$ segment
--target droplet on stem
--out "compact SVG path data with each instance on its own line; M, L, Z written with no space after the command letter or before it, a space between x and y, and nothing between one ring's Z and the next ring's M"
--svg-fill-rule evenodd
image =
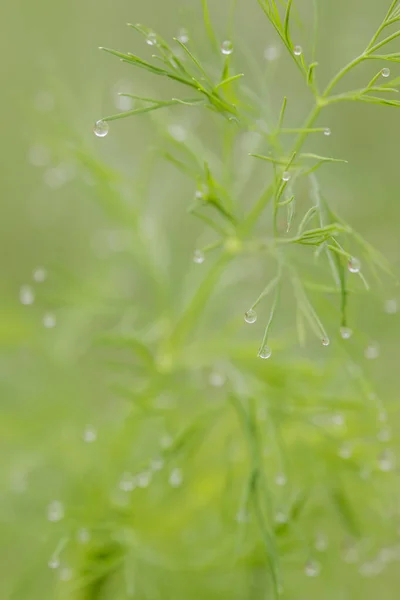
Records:
M326 336L321 339L321 341L322 345L326 347L327 345L328 347L330 343L330 339Z
M223 55L228 55L232 54L233 50L233 45L231 41L230 40L226 40L222 42L221 47L221 51Z
M290 180L291 176L289 172L288 171L284 171L282 174L282 179L284 182L288 182Z
M350 273L359 273L361 269L361 264L358 258L353 257L349 260L348 265L348 269Z
M351 338L353 332L352 329L351 329L347 327L341 327L340 330L340 334L342 338L342 339L346 340Z
M153 46L157 44L157 35L153 32L149 32L146 38L146 43L151 46Z
M200 250L195 250L193 257L193 261L197 264L200 264L204 263L205 257L204 252Z
M325 128L323 133L324 133L325 136L329 137L331 134L331 129L329 128Z
M109 126L107 122L102 120L98 120L95 124L94 129L93 127L94 134L98 137L104 137L108 134L109 130Z
M265 347L261 348L258 354L259 358L264 359L268 359L270 358L272 354L272 350L267 346L263 346Z
M255 310L251 309L245 313L244 319L246 323L250 324L254 324L257 320L257 314Z
M182 28L179 31L177 38L181 43L186 44L189 42L189 34L187 30L188 29Z
M389 68L383 68L381 72L381 73L384 78L388 78L389 77L391 72Z
M300 56L302 53L302 47L299 45L297 45L295 46L293 51L295 56Z

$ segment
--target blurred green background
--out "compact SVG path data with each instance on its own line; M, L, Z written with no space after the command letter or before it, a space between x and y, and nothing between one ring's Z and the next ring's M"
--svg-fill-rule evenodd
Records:
M306 351L297 345L292 300L283 300L274 334L274 354L267 367L255 358L264 324L247 330L241 316L268 281L272 269L264 257L239 258L227 272L175 365L162 344L214 259L198 267L192 260L193 250L214 240L203 224L187 213L196 186L160 156L159 148L176 151L181 134L194 151L222 161L222 126L215 117L185 108L111 123L109 136L98 140L91 130L96 119L131 107L117 92L166 97L177 89L98 51L101 45L150 57L151 49L125 23L144 23L170 40L183 27L188 29L193 47L207 65L212 61L203 25L200 0L30 2L18 0L3 7L1 114L2 118L1 321L1 539L0 598L8 599L71 598L75 599L272 598L269 563L258 521L241 513L249 470L245 436L230 403L228 385L253 408L261 435L283 573L284 599L398 598L400 547L399 483L397 469L380 474L375 457L388 446L394 454L398 445L398 343L400 328L396 308L398 290L388 279L374 286L371 295L359 293L351 299L351 326L356 332L349 357L337 336L338 322L328 302L318 301L334 343L323 353L312 337ZM318 125L331 127L332 137L309 143L310 151L346 158L350 164L327 166L319 180L333 207L388 258L398 273L399 261L398 153L399 121L395 108L344 103L328 108ZM312 99L255 0L238 0L234 24L234 70L244 73L266 111L277 114L283 96L287 94L289 127L301 126ZM387 3L370 0L316 0L320 15L318 43L319 76L322 84L364 47L384 15ZM306 56L310 52L313 3L297 0L299 22L295 30ZM218 38L227 38L230 2L211 0L210 7ZM256 171L242 192L240 211L246 212L260 190L260 171ZM342 83L344 89L355 88L371 74L371 66L358 70ZM364 359L364 347L372 340L380 343L380 355L374 362ZM371 398L377 396L386 408L388 421L379 424ZM346 380L347 369L358 363L367 377ZM264 58L265 47L278 46L281 54L271 63ZM318 561L319 577L307 577L303 566ZM249 139L237 139L238 166ZM155 366L137 340L142 340L157 357ZM326 437L315 432L330 416Z

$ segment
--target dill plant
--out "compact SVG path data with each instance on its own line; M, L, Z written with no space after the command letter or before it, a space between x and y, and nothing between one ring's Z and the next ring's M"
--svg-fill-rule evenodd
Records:
M334 134L323 121L325 108L344 101L400 106L395 97L400 81L390 76L389 64L400 62L400 53L386 52L387 45L400 36L400 31L390 32L400 21L400 2L393 2L367 47L321 88L315 56L309 61L293 33L295 1L258 0L261 10L272 25L314 100L309 114L298 128L286 126L289 98L283 97L277 116L264 119L263 98L246 84L246 73L235 72L235 55L242 51L234 39L219 40L213 26L206 0L202 0L204 26L214 58L209 64L197 56L185 31L171 43L143 25L130 25L155 53L151 61L118 50L104 49L127 64L172 82L178 93L166 99L128 94L135 108L100 119L93 128L97 137L105 137L116 120L148 114L161 141L157 154L191 183L194 192L184 219L197 218L203 223L206 245L195 248L191 269L198 278L188 298L169 298L163 259L149 250L151 233L137 211L120 202L114 186L115 173L79 150L76 157L90 170L105 210L118 223L130 226L135 242L130 255L152 290L151 307L141 306L149 321L128 329L110 325L88 334L90 351L104 369L110 389L124 404L122 425L110 421L106 444L101 445L90 425L84 432L84 442L99 444L70 499L53 500L46 509L52 533L46 547L49 570L59 573L60 584L52 590L53 596L81 600L182 597L233 598L299 598L299 594L327 598L346 597L346 586L360 575L374 576L400 557L390 516L399 514L392 498L396 466L386 411L368 375L359 365L359 347L353 344L349 305L352 298L386 275L392 276L390 266L377 250L340 217L320 182L320 168L335 168L343 159L306 150L316 138ZM168 109L206 111L222 140L220 157L196 139L177 139L176 131L165 140L163 115ZM203 317L211 305L232 302L230 269L239 262L247 277L234 283L243 289L255 273L259 290L233 319L225 306L208 320ZM360 63L377 64L376 74L363 87L342 92L336 88ZM241 169L229 170L240 136L255 133L257 139L246 152L239 145ZM288 334L280 330L279 315L286 301L295 315ZM251 206L243 200L243 190L257 173L258 197ZM146 162L136 192L145 195L153 173ZM30 573L16 585L13 598L25 597L31 581ZM319 354L308 359L309 331L316 337ZM244 336L261 323L258 348ZM341 575L345 562L350 564L343 582ZM338 350L322 357L330 344ZM298 202L300 194L306 197L308 205ZM292 342L296 330L299 344Z

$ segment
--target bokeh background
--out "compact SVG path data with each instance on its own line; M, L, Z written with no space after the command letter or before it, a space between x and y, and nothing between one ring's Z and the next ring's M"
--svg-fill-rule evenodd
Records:
M74 598L80 599L271 598L268 560L259 526L250 515L240 513L249 471L245 436L231 407L226 384L253 404L264 447L263 459L269 476L284 583L283 598L398 598L399 522L397 469L383 474L375 467L376 456L388 446L395 454L398 443L398 290L389 278L373 284L371 294L357 293L351 300L351 327L356 331L350 357L341 348L334 302L316 299L334 342L322 353L318 340L301 349L296 340L293 301L283 299L274 335L274 355L267 367L255 359L263 325L243 331L243 314L266 283L272 269L266 257L240 259L224 276L198 327L191 332L180 364L171 363L163 342L215 258L194 266L193 250L214 240L205 227L187 212L196 185L163 159L160 151L176 151L181 136L200 156L222 162L222 126L214 116L184 108L111 123L109 136L98 140L91 130L96 119L131 107L117 92L164 97L177 89L98 51L101 45L150 57L151 50L126 22L143 23L171 40L183 26L188 29L193 47L206 64L213 64L202 21L200 0L112 0L56 2L16 0L3 8L1 112L2 116L0 298L1 398L0 597L5 599ZM399 266L399 118L396 108L351 104L329 107L318 124L331 127L332 136L310 143L310 151L346 158L350 164L327 166L319 179L333 207L389 259L397 273ZM235 71L243 71L266 114L277 114L283 96L288 95L288 126L299 127L311 105L310 95L254 0L238 0L233 29ZM385 13L387 3L367 0L316 1L320 15L317 56L320 81L325 84L340 67L361 51ZM306 55L310 52L313 3L297 0L298 22L294 29ZM222 0L211 0L211 13L219 40L228 37L230 4ZM246 212L260 189L260 172L254 172L241 193L239 211ZM343 89L355 88L374 72L370 64L343 80ZM370 341L380 342L379 358L365 360L364 349ZM309 423L326 426L326 414L334 417L322 442ZM344 377L355 363L364 374L356 384ZM380 425L374 408L378 397L387 412ZM304 567L311 561L317 561L318 577L308 577ZM244 135L237 140L238 164L249 140ZM276 60L265 60L266 47L280 47ZM138 340L158 356L157 369Z

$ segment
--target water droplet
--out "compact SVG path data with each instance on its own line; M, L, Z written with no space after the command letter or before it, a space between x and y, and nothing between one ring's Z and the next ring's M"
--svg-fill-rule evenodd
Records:
M398 311L398 303L396 299L390 299L386 301L385 304L384 308L386 313L392 315L397 313Z
M97 440L97 432L95 428L91 425L87 425L83 433L83 440L88 443L91 443Z
M157 44L157 35L153 32L149 32L146 39L146 43L151 46L153 46Z
M225 384L226 380L226 376L222 374L217 372L211 372L209 376L209 382L212 387L217 387L217 388L221 387Z
M274 46L268 46L264 51L264 57L267 61L271 62L274 61L279 58L280 54L280 51L278 47Z
M159 471L163 468L164 464L164 459L160 457L151 460L150 466L153 471Z
M89 542L91 537L89 530L86 528L80 528L77 533L77 539L80 544L85 544Z
M42 267L37 267L33 272L33 278L35 282L40 283L44 282L46 280L47 276L47 271Z
M350 272L351 273L359 273L361 269L361 264L358 258L353 257L349 260L348 265L348 269Z
M318 552L324 552L327 550L328 546L328 539L326 535L322 532L318 532L316 536L315 543L315 547Z
M181 28L179 31L177 38L181 43L186 44L189 42L189 34L187 30L185 28Z
M395 465L395 458L391 450L387 449L386 449L379 455L378 459L378 463L379 469L383 472L389 472L393 470Z
M291 178L291 174L287 171L284 171L282 175L282 179L284 182L288 182Z
M353 449L352 451L352 447L349 444L345 443L339 448L338 454L341 458L345 459L349 459L352 455Z
M138 487L143 489L148 487L151 481L152 474L151 471L146 471L137 475L136 480L137 478L137 483Z
M325 128L324 131L324 135L328 137L329 136L331 136L331 129L329 128Z
M343 543L342 548L342 553L341 551L342 558L346 563L351 564L358 562L359 558L359 552L357 546L351 538L349 538Z
M169 483L172 487L176 488L180 486L182 484L183 480L183 476L182 472L180 468L176 468L171 471L169 478Z
M277 512L275 516L275 522L279 524L282 524L287 523L288 519L287 515L285 513L281 512Z
M60 565L60 561L58 557L53 557L49 560L48 565L48 567L52 569L57 569Z
M275 481L278 486L282 486L286 485L287 481L287 478L285 474L284 473L280 473L276 475Z
M22 285L20 289L19 296L21 304L26 305L32 305L34 301L35 297L33 289L30 286L26 285Z
M332 423L336 426L343 426L345 421L345 420L342 414L334 414L336 415L332 415Z
M379 344L375 342L371 342L367 347L365 350L364 354L366 359L370 360L374 360L378 358L380 353L380 349Z
M384 78L388 78L389 77L391 72L389 68L383 68L381 72L381 73Z
M119 487L122 491L126 492L130 492L134 490L136 488L137 484L136 479L131 473L127 472L125 472L122 476L119 483Z
M72 579L73 573L72 569L69 567L63 567L60 571L59 577L61 581L69 581Z
M252 308L245 313L244 319L246 323L250 324L254 324L257 320L257 314Z
M233 45L231 41L227 40L226 40L222 42L221 47L221 51L223 55L228 55L232 54L233 50Z
M94 129L93 127L94 134L98 137L104 137L108 134L109 130L109 126L107 122L102 120L98 120L95 124Z
M305 566L305 574L309 577L317 577L320 573L320 565L317 561L313 560L308 560Z
M323 337L321 340L322 345L325 346L329 346L330 343L330 339L327 337Z
M236 515L236 521L239 523L245 523L249 522L250 518L249 514L245 508L241 508Z
M160 446L165 449L169 448L171 447L173 443L173 439L170 435L166 434L167 435L163 435L160 440Z
M378 432L377 437L377 439L381 442L389 442L392 438L392 434L390 429L386 427Z
M350 339L353 333L352 329L351 329L347 327L341 327L340 330L340 334L342 338L343 339L345 340Z
M205 258L204 252L200 250L195 250L193 257L193 261L197 264L201 264L204 262Z
M48 505L47 510L47 516L48 520L52 522L56 522L61 521L64 517L64 508L63 504L59 501L53 501Z
M302 47L299 45L297 45L295 46L293 51L295 56L300 56L302 53Z
M259 358L264 359L268 359L270 358L272 354L272 350L267 346L263 346L265 347L261 348L258 354Z
M56 325L56 318L54 314L50 313L46 313L43 317L43 324L45 328L50 329L55 327Z
M48 112L54 109L55 101L52 92L48 91L41 91L36 94L35 101L35 108L40 111L44 112Z
M183 142L186 140L187 136L187 132L185 128L181 125L177 124L173 124L168 127L168 131L173 139L174 139L179 142Z
M378 416L378 420L381 422L386 422L388 417L387 413L385 409L383 409L379 412Z
M29 163L36 167L43 167L49 164L50 160L50 152L48 148L42 145L35 145L29 149L28 157Z

